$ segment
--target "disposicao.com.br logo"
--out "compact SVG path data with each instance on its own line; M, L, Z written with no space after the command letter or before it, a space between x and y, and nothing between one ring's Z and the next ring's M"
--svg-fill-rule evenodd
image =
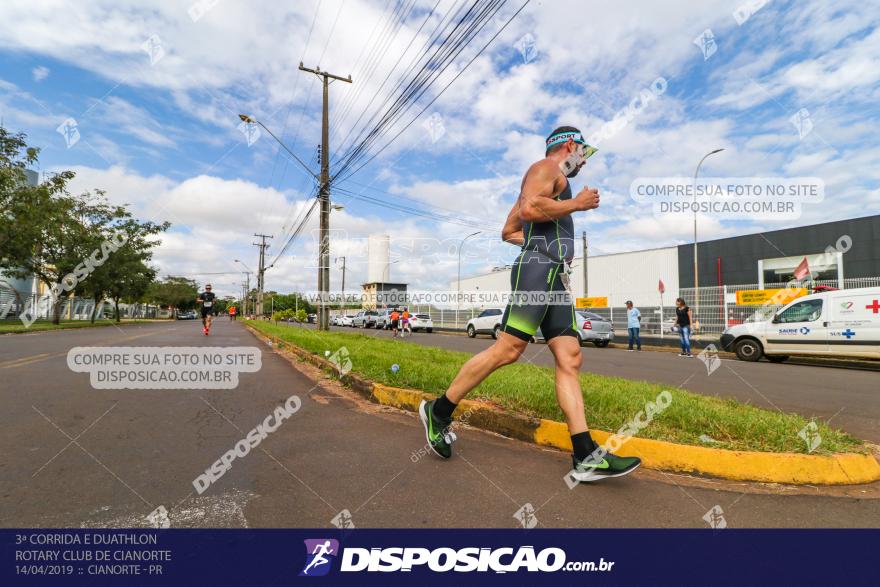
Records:
M328 574L331 568L333 559L337 556L339 549L339 544L337 540L333 539L304 539L307 556L306 557L306 563L299 576L323 576Z
M343 549L339 572L409 572L416 568L425 568L433 572L481 572L508 573L521 571L536 572L574 571L589 572L610 572L615 563L602 558L598 561L568 561L564 549L552 547L536 551L533 546L522 546L517 548L507 547L494 548L480 547L451 548L445 547L432 549L416 547L397 547L375 548L347 547ZM338 541L328 539L306 540L307 556L306 564L300 576L310 576L325 575L330 570L331 560L327 556L336 556L338 552Z

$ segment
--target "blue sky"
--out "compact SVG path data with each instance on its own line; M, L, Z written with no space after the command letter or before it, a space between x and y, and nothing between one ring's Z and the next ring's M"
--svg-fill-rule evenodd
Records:
M333 213L333 257L346 255L350 285L366 279L365 241L369 233L392 233L392 279L445 289L458 269L449 244L478 229L484 234L470 242L464 273L478 272L512 260L516 249L499 243L497 229L515 199L523 171L542 155L542 138L558 124L573 124L593 136L660 77L667 85L620 129L602 138L599 151L572 184L598 186L603 196L601 209L577 216L575 228L589 232L594 254L678 244L690 240L690 218L658 216L628 195L635 177L689 175L702 154L716 147L726 148L704 164L703 176L819 176L826 184L825 202L805 208L800 219L729 220L700 216L703 239L867 215L880 209L880 151L877 135L880 71L880 11L866 2L740 2L533 2L409 129L333 196L346 209ZM69 9L63 2L6 0L0 10L0 115L8 129L25 132L42 151L41 170L75 169L75 190L106 189L111 200L130 203L140 217L173 222L154 258L162 273L190 275L228 294L237 290L236 258L256 266L255 232L275 234L270 261L309 202L311 181L265 133L249 147L236 115L241 111L256 116L317 170L313 155L320 138L320 83L296 68L300 61L354 78L354 84L331 84L332 153L350 146L344 139L363 110L370 114L389 100L385 76L395 83L413 53L404 51L410 40L419 47L426 34L457 1L443 0L429 17L430 2L417 1L393 36L380 34L393 1L330 0L284 3L201 0L192 3L94 0ZM267 275L267 287L283 291L314 288L315 219ZM454 63L461 68L520 5L511 1ZM457 215L459 223L440 222L349 197L353 191L395 206ZM81 138L69 148L56 127L73 117ZM802 137L790 119L805 108L811 127ZM417 106L423 107L453 75L452 67ZM708 29L714 39L706 53L694 41ZM153 37L153 59L142 46ZM338 288L340 273L334 265L331 281Z

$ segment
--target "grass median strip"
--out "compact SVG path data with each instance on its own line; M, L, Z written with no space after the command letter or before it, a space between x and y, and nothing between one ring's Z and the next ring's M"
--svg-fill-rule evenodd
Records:
M581 377L588 422L596 429L615 431L631 420L665 389L672 395L672 403L639 433L640 437L692 445L735 450L802 453L808 453L806 442L799 434L811 421L801 416L766 410L735 401L704 396L655 383L584 373ZM416 389L438 394L443 393L463 363L470 358L470 354L359 334L313 331L296 326L261 322L247 322L255 328L321 356L328 350L333 353L343 346L349 349L352 371L366 379L391 386ZM506 409L541 418L563 421L563 415L555 400L554 370L520 362L504 368L493 374L469 395L469 399L487 401ZM820 421L815 421L821 442L812 454L824 454L868 451L861 441ZM715 440L710 444L700 441L701 435ZM396 372L392 371L393 364L400 366Z
M0 334L19 333L35 332L40 331L110 326L152 322L154 320L142 320L138 319L124 320L117 324L115 321L99 320L93 323L87 320L63 320L58 325L54 324L50 321L37 321L29 326L25 326L19 319L5 321L0 323Z

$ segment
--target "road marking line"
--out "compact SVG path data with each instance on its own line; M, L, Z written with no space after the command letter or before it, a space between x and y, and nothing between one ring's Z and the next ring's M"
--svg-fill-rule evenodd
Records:
M5 363L0 363L0 369L7 369L25 366L38 362L67 355L70 349L55 353L44 353L9 361ZM112 342L125 342L153 335L155 332L137 335L120 339Z
M15 366L19 363L26 362L33 360L36 360L40 358L48 358L49 353L41 353L43 354L34 355L11 360L0 363L0 368L7 368Z

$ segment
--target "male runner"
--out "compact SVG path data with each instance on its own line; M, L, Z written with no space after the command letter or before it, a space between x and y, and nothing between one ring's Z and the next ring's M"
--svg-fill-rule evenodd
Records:
M391 328L393 333L393 338L396 338L398 336L399 320L400 314L395 307L390 315L391 324Z
M583 398L579 377L582 358L576 331L575 315L568 286L567 266L574 256L574 230L573 213L598 208L599 191L585 186L574 198L567 178L574 177L595 149L586 144L579 130L573 127L559 127L547 138L545 158L533 164L523 178L520 195L509 213L502 231L503 241L522 246L522 250L512 268L511 287L520 297L514 297L504 313L501 330L495 344L466 362L443 396L420 405L420 414L428 441L435 453L444 458L450 458L455 435L448 431L456 405L475 387L498 368L516 362L539 326L555 358L557 400L565 416L573 447L573 468L568 474L578 481L590 481L629 474L640 465L640 459L619 457L601 449L590 436L585 417ZM561 300L546 299L555 293Z
M213 317L213 305L216 295L212 292L212 288L211 284L206 284L204 292L198 295L196 299L197 304L201 304L201 312L203 327L203 331L206 336L210 334L209 333Z

